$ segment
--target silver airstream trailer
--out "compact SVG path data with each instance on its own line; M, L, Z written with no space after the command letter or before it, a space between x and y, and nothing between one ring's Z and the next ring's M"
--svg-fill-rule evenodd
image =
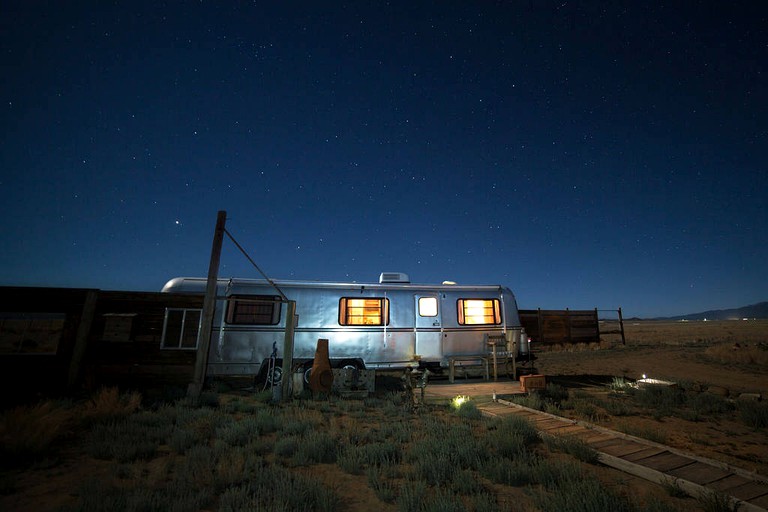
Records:
M294 362L311 365L319 337L328 339L332 365L374 369L424 367L438 370L448 367L449 358L464 355L489 354L489 336L509 341L502 351L519 345L510 342L520 340L521 327L515 297L509 289L499 285L413 284L405 273L382 273L378 283L353 283L274 280L274 284L288 300L296 302L296 319L294 341ZM286 302L267 280L235 279L219 279L207 375L263 375L272 357L281 358L286 322ZM162 344L172 348L196 348L200 310L168 310ZM207 279L181 277L170 280L163 288L163 292L204 294Z

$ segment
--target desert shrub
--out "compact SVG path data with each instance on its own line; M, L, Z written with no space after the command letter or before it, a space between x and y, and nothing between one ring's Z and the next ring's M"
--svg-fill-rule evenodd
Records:
M485 491L485 489L474 472L467 469L460 469L454 473L454 478L450 486L451 490L457 494L467 496L477 495Z
M273 393L271 389L266 389L258 391L252 395L253 399L258 403L267 404L272 402L273 398Z
M411 403L406 401L406 400L402 392L390 392L385 395L385 400L381 409L382 413L389 417L402 414L411 411L410 407Z
M373 430L366 430L358 423L356 422L345 429L339 431L339 435L347 444L354 445L361 445L370 442L373 436L369 433Z
M484 437L487 451L492 451L504 457L508 457L513 458L526 451L540 440L537 430L530 421L516 415L509 415L498 420L494 420L488 423L488 432Z
M569 393L567 389L557 384L553 383L548 383L545 388L545 389L540 392L540 395L543 400L557 405L569 398Z
M99 423L93 426L86 439L86 451L90 456L100 459L113 459L119 462L129 462L149 459L154 456L158 447L170 437L173 428L171 424L150 425L142 424L142 418L137 416L105 423Z
M480 470L483 476L496 483L512 486L523 486L534 482L534 477L532 468L534 456L529 453L526 452L518 454L515 458L493 458L485 462Z
M450 410L455 414L461 417L469 419L478 419L482 417L481 413L474 402L467 396L460 396L462 395L454 397L449 404Z
M370 467L367 471L367 479L369 487L373 490L377 497L383 502L390 503L394 502L397 496L395 482L388 480L381 474L381 469L374 467Z
M294 460L297 464L302 465L317 463L333 463L336 461L337 447L337 443L335 439L326 432L313 430L307 433L301 440L294 454Z
M255 415L256 428L257 428L260 434L268 434L280 430L281 426L280 418L276 416L269 410L259 410Z
M246 470L246 462L250 454L242 447L236 447L227 452L219 458L215 465L214 478L214 487L219 490L244 482L248 479L248 473Z
M56 439L73 419L73 411L67 407L63 407L52 402L46 402L33 406L22 406L3 412L0 416L0 464L9 466L25 463L45 453Z
M216 430L216 437L221 440L232 446L245 446L250 440L259 436L258 422L254 417L246 417L240 421L220 427Z
M102 388L92 396L90 400L86 402L82 413L82 417L85 421L98 422L106 422L126 417L138 410L141 404L141 395L138 393L120 393L119 389L115 387Z
M426 512L465 512L466 510L459 496L455 494L448 489L439 488L435 490L434 497L430 500L424 503L423 510Z
M746 425L756 429L764 428L768 427L768 403L755 401L742 401L738 403L738 409L741 420Z
M216 391L208 390L200 393L199 400L197 405L201 407L205 407L216 408L220 405L220 400L219 395Z
M613 377L611 382L607 385L609 389L614 392L624 392L631 388L632 384L623 377Z
M213 486L216 481L216 477L215 473L218 463L221 461L227 462L229 452L221 446L199 445L191 448L187 451L184 458L177 465L175 469L175 482L184 482L197 487Z
M445 424L438 420L437 422L432 421L428 428L429 435L413 442L406 456L407 461L413 464L414 473L418 478L431 485L445 485L453 481L455 472L460 468L477 469L487 454L484 444L474 437L470 425L466 423Z
M297 510L310 510L322 512L336 511L340 504L340 499L334 492L328 489L320 482L310 477L293 473L279 466L264 466L261 470L250 475L248 482L235 486L231 486L222 493L219 500L219 510L225 512L247 510L262 510L291 512Z
M667 444L667 437L665 432L661 429L641 425L622 423L617 426L617 430L625 433L629 435L641 438L662 444Z
M537 483L548 489L557 489L566 482L575 481L579 481L585 479L585 473L581 465L577 462L568 460L562 461L537 456L533 456L528 460L530 478L533 483ZM544 510L561 510L556 507L551 509L545 507Z
M467 401L458 408L454 409L454 413L458 416L462 418L474 420L482 418L482 414L475 403L471 401Z
M597 464L599 457L598 452L582 439L574 436L548 436L544 438L545 443L550 450L566 453L583 462L593 464Z
M686 403L686 396L683 391L675 387L669 386L651 386L635 390L632 394L634 401L640 406L652 411L655 417L659 418L672 415L681 407Z
M289 408L282 410L281 419L281 433L288 435L301 435L308 431L316 429L322 426L323 422L323 418L325 414L331 412L329 402L315 402L311 401L302 404L302 407ZM325 412L320 411L325 405L330 409Z
M737 347L730 343L711 346L704 350L704 355L709 359L721 363L737 363L762 367L768 366L768 352L762 344L750 345L741 345Z
M297 436L285 436L287 437L282 437L275 442L274 449L274 454L279 457L289 458L293 456L298 449L300 442L300 438Z
M637 512L679 512L680 509L672 505L666 503L662 501L655 497L651 497L647 499L646 503L641 506L636 506Z
M194 408L187 405L181 405L177 407L176 424L177 427L186 429L192 431L200 439L212 439L218 429L226 425L234 422L233 418L219 410L205 407L203 408Z
M724 397L717 395L706 393L694 393L688 397L687 405L695 414L703 416L709 416L725 414L731 412L733 408L732 404Z
M518 396L512 396L511 401L517 404L531 409L544 411L546 407L546 404L539 394L534 392L528 395Z
M253 403L248 402L238 399L234 399L226 404L223 410L228 413L253 414L260 410L263 406Z
M632 410L623 400L614 398L610 398L601 404L605 410L609 415L614 416L626 416L631 414Z
M337 465L345 472L354 475L362 475L367 461L366 455L363 447L355 446L344 446L337 455Z
M421 449L424 445L422 445L417 448L421 454L412 461L415 476L422 481L430 485L437 486L443 486L447 485L454 480L456 474L459 470L459 466L457 466L442 457L447 456L446 450L442 448L439 442L432 442L428 444L434 447L439 451L433 452Z
M419 480L403 482L400 488L400 492L396 501L397 507L399 512L423 512L422 504L425 502L427 494L427 487L425 483Z
M596 422L600 417L600 413L595 401L596 400L589 398L591 399L574 399L572 402L574 412L579 416L589 421Z
M204 440L199 434L191 430L183 428L175 428L172 433L168 442L169 445L172 450L179 454L183 454L189 448L200 443Z
M713 491L703 491L696 499L704 512L736 512L739 507L739 503L735 501L728 495L724 493Z
M494 495L487 492L481 492L471 498L470 502L475 512L495 512L499 510L499 506Z
M387 466L401 463L402 457L402 448L392 442L386 441L385 442L366 444L363 448L364 457L367 464L375 466Z
M131 488L113 486L96 479L88 479L80 487L77 501L71 510L86 512L106 510L124 511L163 510L172 510L176 512L192 512L207 508L212 502L213 498L210 488L197 488L183 483L154 489L141 487Z
M391 439L395 443L403 444L408 442L411 440L413 433L413 427L409 421L397 421L383 424L380 431L382 436L387 439Z
M580 478L576 479L565 479L547 482L547 491L539 491L534 494L534 501L541 510L552 510L574 512L608 511L617 512L631 512L633 508L632 504L625 498L607 489L597 480L593 478Z

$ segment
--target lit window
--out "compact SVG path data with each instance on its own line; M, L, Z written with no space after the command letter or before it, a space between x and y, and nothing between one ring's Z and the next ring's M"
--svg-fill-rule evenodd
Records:
M340 325L364 325L368 326L385 325L389 324L388 299L384 298L344 298L340 299L339 318Z
M458 310L459 324L464 325L492 325L501 323L500 304L498 299L458 299Z
M423 317L433 317L437 316L438 309L437 308L437 299L434 297L420 297L418 301L419 315Z
M226 321L230 324L261 325L277 325L280 321L280 306L279 297L275 296L241 296L230 298L227 311Z
M167 308L166 313L161 344L161 348L166 349L191 349L193 350L197 348L201 323L202 309L179 309Z

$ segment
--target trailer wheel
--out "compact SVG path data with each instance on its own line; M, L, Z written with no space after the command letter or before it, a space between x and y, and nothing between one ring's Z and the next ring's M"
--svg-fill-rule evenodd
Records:
M275 385L280 383L282 379L282 366L275 366L272 371L267 373L267 382L271 385Z
M343 359L338 363L338 368L342 369L346 369L365 370L365 365L361 360L357 359Z
M311 373L314 360L309 360L303 364L303 379L305 386L309 385L309 381Z

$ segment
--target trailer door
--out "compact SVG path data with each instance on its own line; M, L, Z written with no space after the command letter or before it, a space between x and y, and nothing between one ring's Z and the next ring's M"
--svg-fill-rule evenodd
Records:
M424 293L415 295L415 355L420 356L422 360L431 361L440 360L442 357L441 344L442 331L441 316L439 296L435 294Z

